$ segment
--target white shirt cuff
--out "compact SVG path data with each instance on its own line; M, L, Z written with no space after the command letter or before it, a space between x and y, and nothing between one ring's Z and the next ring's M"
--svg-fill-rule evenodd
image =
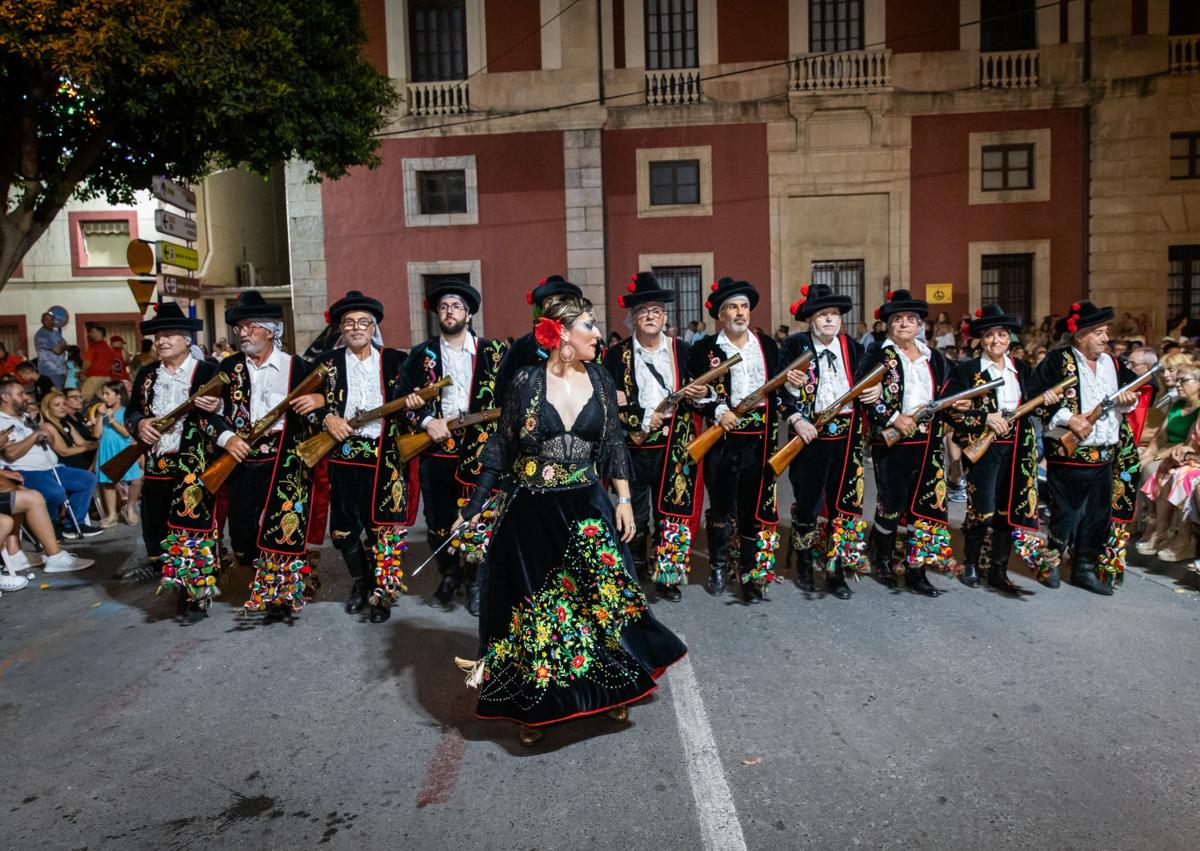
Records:
M1050 427L1052 428L1065 425L1070 419L1072 415L1069 409L1065 408L1062 408L1054 414L1050 422Z
M425 428L429 422L433 421L433 417L429 416L425 416L420 422L420 427Z
M714 419L720 419L724 413L730 410L729 406L722 403L717 405L714 411Z
M218 447L223 449L231 438L235 436L235 432L227 430L218 435L216 442Z
M896 419L897 419L900 414L899 410L891 416L887 421L887 425L891 426Z

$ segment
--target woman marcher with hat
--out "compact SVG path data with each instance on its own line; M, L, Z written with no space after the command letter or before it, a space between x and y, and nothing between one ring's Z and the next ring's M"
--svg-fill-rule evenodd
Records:
M808 324L809 330L790 335L784 343L781 360L789 363L810 349L814 354L801 383L784 385L793 398L788 425L807 445L787 469L794 495L789 557L797 559L797 584L803 591L814 592L814 568L818 562L825 572L827 590L841 600L851 596L845 572L859 570L868 563L863 551L868 524L862 519L864 426L862 415L855 404L848 405L818 433L813 423L833 402L850 390L853 377L864 352L862 344L842 333L843 315L853 307L849 296L838 294L825 284L802 286L800 299L790 305L793 317ZM864 391L859 397L863 404L873 404L881 394L878 385ZM827 523L823 537L818 534L818 514L824 506Z
M429 546L436 550L449 535L454 519L481 470L480 456L495 427L495 421L470 426L458 432L450 432L451 421L462 415L479 413L497 407L498 377L507 348L505 342L477 337L470 324L481 305L481 294L465 280L443 280L428 293L426 308L437 315L439 334L413 348L401 371L400 395L408 395L447 376L453 382L427 403L412 395L409 416L411 429L424 429L435 444L420 457L420 482ZM435 556L442 578L429 604L447 608L465 579L468 611L478 616L480 591L476 564L468 563L465 577L459 554L446 547Z
M703 478L710 502L706 520L711 572L705 589L714 597L726 594L726 573L734 534L739 536L737 571L744 602L757 603L764 599L764 590L773 576L775 554L778 548L776 488L775 478L767 463L777 439L779 398L771 393L741 418L733 410L746 397L761 387L780 370L778 345L772 337L750 326L750 315L760 296L751 283L724 277L713 285L705 306L718 324L718 333L704 337L692 346L689 367L692 377L698 377L738 353L743 359L710 386L710 394L696 405L702 414L726 432L704 458Z
M1013 337L1021 331L1021 317L1005 313L1000 305L993 304L978 310L967 328L969 336L980 341L980 355L956 365L948 392L954 393L1001 378L1005 385L976 399L970 410L951 412L955 442L965 449L990 429L996 436L989 449L974 464L966 456L968 503L963 529L965 549L961 582L976 588L987 529L993 529L986 581L990 587L1015 595L1030 593L1013 584L1006 573L1015 538L1020 556L1025 560L1036 578L1045 579L1057 566L1057 555L1039 535L1037 476L1039 457L1032 415L1021 417L1012 428L1006 419L1030 397L1031 369L1026 363L1007 354ZM1057 405L1060 395L1047 391L1045 405Z
M620 418L632 462L630 487L637 532L631 543L634 564L639 577L646 571L648 541L653 541L654 563L652 575L659 597L673 602L681 599L680 585L686 583L692 538L703 497L698 491L697 466L689 456L686 448L697 432L692 408L686 404L661 415L656 409L662 401L687 383L690 346L681 339L667 336L663 331L667 316L665 305L675 300L675 293L660 286L652 272L640 272L633 276L617 303L630 311L632 334L605 353L604 364L617 388ZM685 392L692 402L704 397L708 388L697 386Z
M142 534L148 558L157 565L163 588L177 589L180 608L206 609L216 589L218 565L215 548L214 498L197 480L215 453L214 439L221 429L220 400L212 397L197 400L195 409L164 433L157 432L152 423L180 405L217 374L217 364L197 360L190 354L192 335L203 328L203 321L185 316L177 302L156 304L154 317L140 323L140 333L152 337L158 360L139 369L134 379L132 394L125 412L125 426L140 441L151 446L144 458L145 471L141 495Z
M1128 531L1123 527L1134 517L1139 459L1131 430L1123 415L1137 406L1137 393L1126 391L1116 398L1117 407L1106 412L1092 425L1085 415L1136 376L1107 352L1108 324L1115 316L1112 307L1100 308L1085 300L1072 304L1070 313L1057 323L1067 338L1067 345L1049 352L1037 369L1031 394L1073 375L1079 384L1066 390L1057 409L1047 411L1046 430L1043 435L1047 465L1047 503L1050 509L1050 544L1061 554L1071 553L1071 584L1102 595L1110 595L1123 578ZM1080 440L1074 452L1067 452L1051 430L1059 426L1071 430ZM1045 584L1056 588L1060 582L1055 574Z
M872 559L877 577L889 587L896 587L895 574L903 574L905 586L923 596L936 597L941 593L927 579L926 568L954 571L947 517L948 489L945 460L944 422L941 415L919 423L913 416L928 403L945 395L951 367L944 357L917 337L929 309L926 301L914 298L908 290L888 291L884 303L876 312L877 318L886 323L887 336L883 343L872 348L857 368L856 381L880 363L885 367L880 396L874 403L861 405L870 425L871 449L877 488L877 501L872 538ZM892 559L898 526L907 516L908 542L904 561L893 570ZM889 448L882 432L891 425L901 433L901 440ZM969 408L970 401L957 402L959 409Z

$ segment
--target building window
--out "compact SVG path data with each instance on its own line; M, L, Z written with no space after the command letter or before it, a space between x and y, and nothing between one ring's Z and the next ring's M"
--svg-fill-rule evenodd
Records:
M464 0L409 0L410 51L412 79L415 83L466 79L467 50Z
M1169 246L1169 266L1167 300L1167 317L1168 327L1173 327L1182 318L1200 316L1200 245Z
M650 203L655 206L683 204L700 204L699 176L700 168L699 159L685 160L659 161L650 163Z
M1036 25L1036 0L980 0L980 51L985 52L1032 50L1037 48Z
M843 316L843 327L847 333L856 336L855 329L863 318L862 309L865 299L865 263L863 259L844 259L840 260L813 260L811 268L811 283L829 286L835 294L849 296L852 302L851 310Z
M645 25L646 69L654 70L698 67L697 38L697 20L695 0L645 0Z
M812 0L809 4L810 53L824 53L849 50L862 50L864 42L863 6L862 0Z
M982 146L981 187L984 191L996 191L1013 189L1022 190L1034 188L1034 144L1015 144Z
M1018 315L1025 321L1030 321L1033 295L1033 275L1034 255L1029 253L986 255L981 257L980 297L982 306L1000 304L1007 313Z
M662 288L673 291L676 295L674 302L665 305L667 313L667 323L673 326L675 335L682 336L690 322L703 317L703 270L701 266L654 266L652 270Z
M1172 133L1170 139L1170 168L1169 175L1171 179L1195 179L1200 178L1200 132Z
M455 213L465 213L467 209L465 174L464 170L446 170L444 171L422 171L417 174L420 208L421 213L427 215Z
M1169 35L1190 35L1200 33L1200 5L1194 0L1170 0L1169 9Z
M80 222L83 252L80 265L91 268L118 268L127 267L128 262L126 256L131 237L129 221L125 220L90 220Z

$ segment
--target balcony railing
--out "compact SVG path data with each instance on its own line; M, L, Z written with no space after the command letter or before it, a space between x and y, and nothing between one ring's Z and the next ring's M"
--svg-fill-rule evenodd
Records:
M435 116L465 113L470 110L468 84L462 80L410 83L406 87L408 114L418 116Z
M1037 86L1039 69L1039 54L1037 50L986 52L980 54L980 86L986 88L1031 88Z
M701 99L701 78L698 70L666 70L664 71L648 71L645 75L645 88L646 104L656 106L669 106L699 103Z
M887 87L891 85L889 65L890 50L864 50L823 54L819 54L794 57L791 62L791 90L801 92L820 92L867 89Z
M1172 73L1189 73L1200 72L1200 35L1194 34L1169 37L1169 68Z

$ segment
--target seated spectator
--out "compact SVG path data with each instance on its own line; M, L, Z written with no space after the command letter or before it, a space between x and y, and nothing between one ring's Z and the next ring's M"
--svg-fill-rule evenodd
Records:
M96 454L97 442L89 437L89 432L77 425L69 415L66 395L58 391L53 391L43 398L39 406L43 423L52 426L48 433L50 440L50 447L66 466L89 471ZM67 391L79 397L80 391L76 390Z
M50 425L34 428L24 418L27 401L24 388L18 381L10 377L0 379L0 430L9 429L9 439L1 454L8 467L21 473L27 486L42 494L52 519L57 520L61 510L68 501L78 526L64 532L65 536L73 538L96 536L102 531L87 524L88 512L97 481L91 473L62 465L48 445Z
M1135 445L1140 443L1148 420L1148 415L1157 389L1153 380L1136 390L1138 397L1138 402L1134 410L1127 414L1127 420L1132 428ZM1144 374L1158 362L1157 356L1152 349L1144 347L1136 349L1131 349L1126 360L1127 365L1131 371L1140 376Z
M1153 531L1137 545L1138 552L1144 555L1156 554L1163 561L1174 562L1195 559L1195 541L1190 523L1179 523L1175 537L1171 538L1172 525L1179 520L1180 505L1169 498L1178 485L1175 474L1190 454L1200 446L1192 446L1189 439L1196 434L1197 416L1200 412L1200 366L1192 364L1176 368L1179 396L1167 411L1166 419L1149 451L1150 461L1145 464L1144 482L1141 491L1152 502L1154 513ZM1184 492L1183 501L1188 498Z
M58 388L49 376L39 374L35 364L25 361L17 365L12 374L19 383L25 387L26 391L33 400L39 400L48 393Z
M23 477L15 471L0 470L0 539L5 540L0 552L7 575L0 573L0 591L18 590L28 581L18 574L39 566L47 573L70 572L86 569L94 563L61 549L43 497L39 492L23 486ZM31 556L22 551L17 531L22 524L44 549L45 557L37 555ZM22 580L17 584L14 579Z

